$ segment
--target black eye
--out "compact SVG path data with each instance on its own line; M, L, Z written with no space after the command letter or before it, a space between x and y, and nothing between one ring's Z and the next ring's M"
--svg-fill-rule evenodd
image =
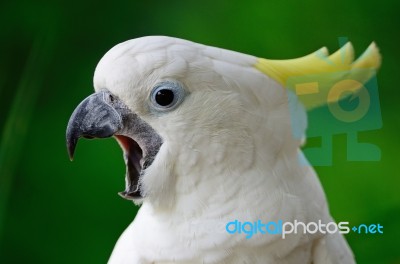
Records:
M161 89L157 91L155 95L155 102L161 106L167 106L173 103L174 101L174 93L172 90L166 89Z
M159 112L163 112L170 111L174 109L182 102L185 96L185 91L180 83L173 81L163 81L155 86L152 91L150 95L150 106L153 111Z

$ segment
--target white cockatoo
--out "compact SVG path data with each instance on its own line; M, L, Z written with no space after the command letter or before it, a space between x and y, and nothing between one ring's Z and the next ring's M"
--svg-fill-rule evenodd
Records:
M94 76L95 92L79 104L70 118L67 130L67 144L71 160L79 137L102 138L114 136L122 148L126 165L126 189L119 195L141 206L134 220L119 238L108 263L315 263L354 263L354 257L342 234L321 232L294 232L285 236L258 233L249 238L244 233L227 233L226 224L236 220L242 222L282 222L325 223L332 222L324 192L313 169L302 155L300 148L304 140L307 123L305 110L338 100L342 97L327 92L334 84L349 79L340 91L350 91L354 93L363 88L363 83L370 79L380 65L380 53L373 42L359 60L353 61L353 50L350 42L329 57L326 47L304 57L291 60L269 60L171 37L152 36L130 40L115 46L98 63ZM314 74L323 76L324 86L310 89L315 94L302 102L297 88L286 86L288 78Z

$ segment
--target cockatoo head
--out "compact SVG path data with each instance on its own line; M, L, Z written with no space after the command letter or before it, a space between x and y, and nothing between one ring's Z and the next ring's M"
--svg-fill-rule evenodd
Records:
M179 196L197 189L211 192L225 182L237 182L241 185L245 179L230 177L230 172L240 174L251 168L255 162L272 163L283 149L290 149L294 154L301 141L292 136L291 122L289 115L287 94L281 85L279 77L274 77L279 65L273 67L276 71L266 69L264 65L274 65L272 60L270 64L255 57L169 37L144 37L119 44L106 53L97 66L94 76L95 93L86 98L75 110L70 119L67 130L67 146L72 159L78 138L104 138L114 136L122 148L127 170L125 191L120 193L122 197L139 203L146 199L156 204L174 204ZM305 119L304 111L299 107L299 120ZM306 122L300 122L300 130L304 131Z
M102 58L97 67L94 76L95 93L84 100L76 109L69 122L67 132L67 143L71 159L79 137L92 138L102 138L114 136L122 147L127 170L125 191L120 193L124 198L140 202L144 198L174 202L176 192L186 192L212 174L217 177L222 169L226 168L242 170L250 165L252 158L252 139L246 126L245 102L252 99L236 90L232 90L233 83L215 70L215 63L221 63L204 54L205 46L186 41L164 37L146 37L125 42L114 47ZM188 189L176 189L178 180Z

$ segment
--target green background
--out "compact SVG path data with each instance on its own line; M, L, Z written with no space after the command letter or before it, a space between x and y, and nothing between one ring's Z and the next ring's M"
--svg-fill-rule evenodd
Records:
M116 193L124 188L124 166L120 148L113 139L89 141L81 140L73 163L69 161L65 146L65 130L70 115L77 104L93 91L92 78L95 66L104 53L114 45L125 40L148 35L167 35L234 50L266 58L292 58L307 54L323 46L334 52L338 47L338 37L345 36L352 40L358 56L373 40L377 42L383 56L383 64L377 78L383 128L359 133L359 140L377 145L381 151L381 161L346 161L346 133L333 136L333 166L316 167L328 197L331 211L336 220L359 224L381 223L384 227L384 235L360 235L352 233L346 235L359 263L400 263L399 239L400 233L399 147L399 51L400 1L357 1L339 0L326 2L320 1L178 1L3 1L0 5L0 129L1 133L0 150L0 263L106 263L117 238L134 217L137 209L133 204L118 197Z

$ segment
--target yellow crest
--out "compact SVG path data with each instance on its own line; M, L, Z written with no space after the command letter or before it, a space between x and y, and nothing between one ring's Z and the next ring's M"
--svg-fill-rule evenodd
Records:
M297 95L308 94L315 94L311 97L303 96L299 98L308 110L321 105L338 101L349 95L343 92L348 92L354 93L358 92L369 79L374 76L381 63L381 57L378 49L373 42L362 55L354 62L354 51L350 41L336 52L329 56L328 51L325 47L320 49L313 53L300 58L285 60L271 60L259 58L255 66L259 70L289 89L294 91ZM335 93L329 93L328 90L339 82L342 95ZM301 80L310 79L303 76L315 76L315 82L306 82L302 83Z

